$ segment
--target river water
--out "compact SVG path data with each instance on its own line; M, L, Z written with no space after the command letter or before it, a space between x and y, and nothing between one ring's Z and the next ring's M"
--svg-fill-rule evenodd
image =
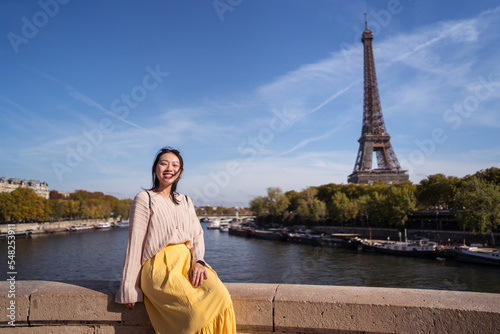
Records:
M228 235L217 230L207 230L204 224L206 249L205 259L217 272L223 282L248 283L273 283L408 288L467 291L500 293L500 268L462 263L450 260L442 261L426 259L400 257L339 249L325 248L274 241L251 239ZM16 280L48 280L57 281L80 280L99 280L120 281L128 234L128 228L114 228L109 230L36 235L31 238L16 238ZM7 260L7 240L0 240L0 263L5 264ZM1 280L6 279L8 270L2 264Z

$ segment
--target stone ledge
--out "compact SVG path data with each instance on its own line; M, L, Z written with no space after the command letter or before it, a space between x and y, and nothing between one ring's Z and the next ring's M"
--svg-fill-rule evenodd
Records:
M269 333L274 332L297 333L406 333L423 332L446 333L496 333L500 327L500 294L428 290L304 285L226 283L233 300L239 333ZM120 283L115 281L53 282L49 281L17 281L15 287L16 327L8 326L7 312L0 321L0 333L141 333L153 333L143 302L131 311L124 306L114 303L114 295ZM12 299L8 299L9 282L0 282L0 306L6 313Z

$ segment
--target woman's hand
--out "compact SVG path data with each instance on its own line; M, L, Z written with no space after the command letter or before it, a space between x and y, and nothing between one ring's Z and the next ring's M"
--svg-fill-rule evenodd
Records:
M199 263L195 263L192 268L190 273L191 277L191 281L192 283L195 288L203 284L203 281L208 278L207 272L205 267L201 264Z
M135 307L135 303L127 303L125 304L126 306L129 310L133 310Z

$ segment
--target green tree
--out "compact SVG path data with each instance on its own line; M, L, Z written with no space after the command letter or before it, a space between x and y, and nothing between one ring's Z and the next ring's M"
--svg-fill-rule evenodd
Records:
M115 206L113 209L114 217L118 218L119 216L123 220L128 220L129 218L129 213L132 202L132 200L130 199L122 199L124 200L119 200L117 201Z
M347 222L351 217L349 217L349 207L350 201L345 193L339 191L332 196L331 203L329 207L329 215L332 220L340 224Z
M326 208L326 204L322 201L316 198L318 190L313 187L310 187L301 192L298 201L298 205L297 212L302 220L309 224L317 223L323 221L326 217L327 212Z
M387 213L383 204L385 203L386 196L377 192L375 192L370 195L365 195L366 202L362 203L363 207L362 209L366 215L369 219L370 225L377 227L381 227L386 226L386 221Z
M371 196L369 195L361 195L357 200L358 216L357 214L358 219L360 219L364 227L369 225L369 221L371 210Z
M489 183L494 183L492 184L500 185L500 169L495 167L492 167L487 169L478 171L473 175L478 178L482 179Z
M495 245L493 233L493 229L499 225L500 221L500 186L492 183L487 182L474 176L463 179L456 193L455 197L454 206L457 213L457 217L462 224L463 228L470 229L474 232L479 232L483 234L491 233L492 240L492 244Z
M258 196L250 201L250 208L254 215L258 217L263 217L268 213L266 209L266 200L263 196Z
M427 177L427 179L421 180L416 190L416 195L419 203L423 209L438 209L442 208L447 209L451 206L453 199L456 187L460 179L452 176L448 177L442 174L436 174Z
M342 185L339 185L331 183L331 184L322 185L317 187L316 186L317 192L316 198L328 204L330 203L332 197L336 192L341 191Z
M271 187L267 189L268 195L266 199L266 205L269 213L275 216L279 216L283 214L286 210L289 204L287 197L285 196L280 188L275 188Z
M268 196L266 198L266 207L268 211L271 216L272 223L276 219L278 223L282 223L284 219L289 215L287 209L289 205L288 198L284 194L280 188L275 188L271 187L267 189Z
M289 204L287 210L291 212L296 212L298 208L299 204L300 195L301 194L296 191L292 190L293 191L289 191L285 192L285 196L287 197Z
M409 189L404 187L390 186L389 190L387 195L382 202L383 204L383 210L386 214L386 221L389 226L396 227L400 229L404 228L409 216L414 213L416 206L416 199L413 191Z
M63 218L67 216L65 214L67 210L66 205L66 201L62 200L51 200L52 208L52 217L55 219Z

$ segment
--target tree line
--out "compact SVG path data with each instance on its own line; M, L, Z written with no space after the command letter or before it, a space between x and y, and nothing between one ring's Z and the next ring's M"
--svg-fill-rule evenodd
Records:
M448 209L452 211L463 229L485 234L493 231L500 224L500 169L493 167L461 178L439 174L429 176L418 184L407 181L389 185L381 181L371 185L341 184L329 184L305 189L299 192L293 190L283 193L280 188L267 188L267 196L260 196L251 200L250 207L253 213L258 217L260 222L271 223L284 226L302 224L310 226L319 225L342 225L355 222L363 226L386 227L404 229L409 217L418 210Z
M7 222L41 222L65 219L102 219L112 217L120 217L124 220L128 219L129 212L132 200L128 199L120 200L110 195L106 195L101 192L90 192L83 190L78 190L66 197L54 190L49 192L49 200L36 194L34 190L29 188L18 188L10 193L0 193L0 221Z

